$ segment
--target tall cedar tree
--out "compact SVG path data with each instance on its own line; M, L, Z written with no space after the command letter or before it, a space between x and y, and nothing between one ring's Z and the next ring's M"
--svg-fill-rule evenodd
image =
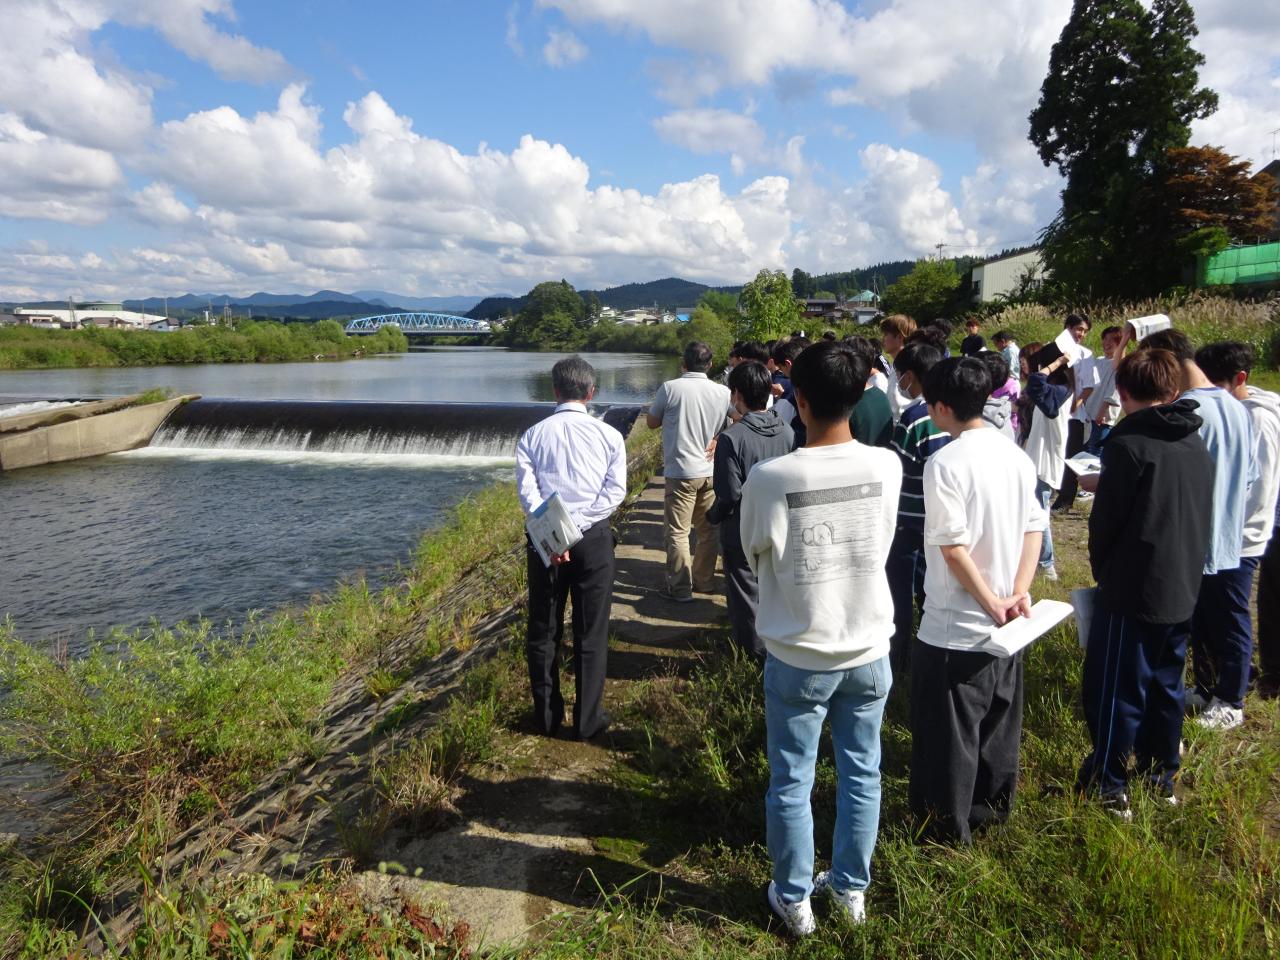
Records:
M1199 86L1198 69L1205 60L1190 44L1198 32L1188 0L1156 0L1149 11L1136 0L1075 0L1070 18L1051 53L1049 72L1042 86L1040 102L1030 116L1030 139L1046 166L1055 165L1066 179L1060 212L1042 236L1045 260L1058 283L1080 294L1143 295L1158 291L1162 279L1147 275L1135 254L1147 185L1157 176L1168 150L1187 146L1191 121L1210 115L1217 107L1217 94Z

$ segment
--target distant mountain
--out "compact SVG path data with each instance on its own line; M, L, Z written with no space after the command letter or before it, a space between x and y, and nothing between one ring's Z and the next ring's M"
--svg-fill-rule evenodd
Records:
M492 320L517 313L521 310L525 302L526 297L518 297L498 296L500 297L486 297L465 314L469 319Z
M706 285L677 278L665 278L644 283L633 283L598 291L582 290L581 294L585 299L594 293L602 304L622 310L650 307L656 304L660 307L693 306L705 292L713 288Z
M468 295L429 297L414 297L374 290L355 291L354 296L370 303L386 305L412 311L436 311L450 313L460 313L471 309L481 302L482 297Z

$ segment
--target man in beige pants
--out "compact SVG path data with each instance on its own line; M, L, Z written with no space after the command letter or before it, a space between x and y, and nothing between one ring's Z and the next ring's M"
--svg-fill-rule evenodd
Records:
M661 385L646 417L649 428L662 428L664 449L666 576L661 595L678 602L691 602L693 592L712 592L718 541L706 515L714 500L712 484L713 462L706 452L713 438L731 421L731 396L728 388L707 378L713 353L705 343L691 342L684 348L682 376ZM690 530L696 530L696 546L691 557Z

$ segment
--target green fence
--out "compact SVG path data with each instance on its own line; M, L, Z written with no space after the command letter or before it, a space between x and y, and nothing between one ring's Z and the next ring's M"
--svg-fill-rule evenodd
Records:
M1197 263L1197 286L1226 285L1248 285L1280 281L1280 242L1231 248L1209 257L1199 257Z

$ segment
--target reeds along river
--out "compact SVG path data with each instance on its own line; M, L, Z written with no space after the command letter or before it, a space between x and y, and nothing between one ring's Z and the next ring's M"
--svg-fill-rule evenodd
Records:
M559 355L470 348L444 348L394 357L319 364L239 365L0 373L0 396L14 398L113 395L162 385L211 397L186 407L145 450L0 475L4 535L0 539L0 616L12 616L19 635L34 642L65 639L73 654L86 646L88 632L205 617L239 622L247 612L305 600L343 577L363 572L378 580L409 560L419 537L467 493L512 475L514 441L522 430L549 411L550 368ZM600 399L630 408L613 412L629 421L662 381L675 373L669 359L632 355L589 356L601 374Z

